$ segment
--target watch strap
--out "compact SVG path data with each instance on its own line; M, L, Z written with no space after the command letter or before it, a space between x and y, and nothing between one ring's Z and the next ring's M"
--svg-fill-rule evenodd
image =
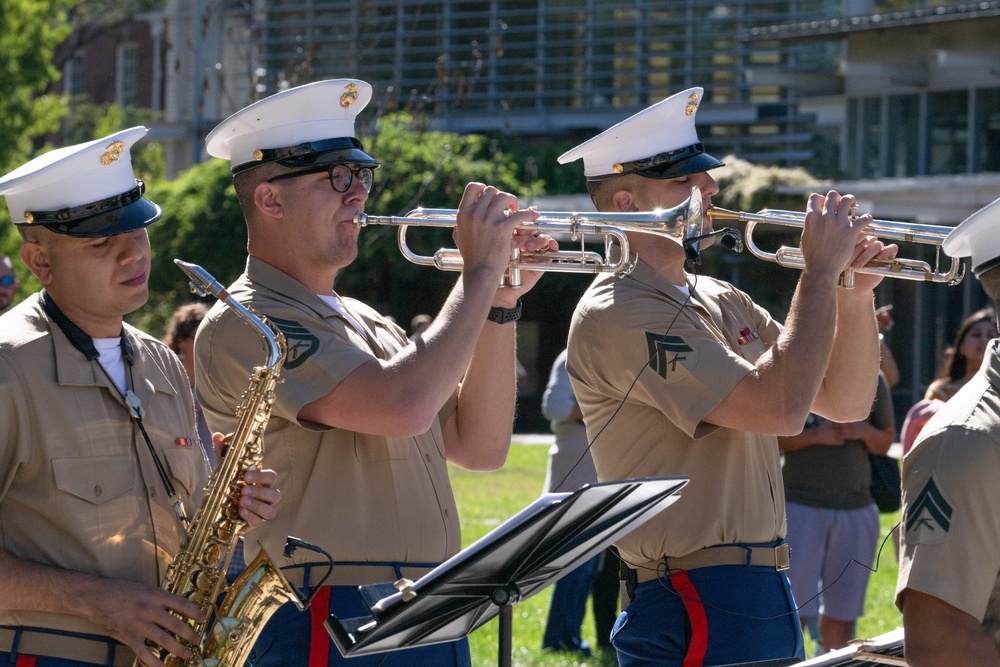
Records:
M491 308L487 316L487 320L499 324L504 324L516 321L520 319L522 310L522 303L519 298L514 308L509 308L495 307Z

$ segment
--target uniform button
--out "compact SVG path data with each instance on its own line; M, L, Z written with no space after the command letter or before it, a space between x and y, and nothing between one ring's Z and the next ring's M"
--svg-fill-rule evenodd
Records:
M431 462L432 458L430 454L429 453L425 453L425 459L429 462Z
M95 497L99 497L102 495L103 491L100 485L95 485L94 490Z
M157 494L155 489L151 488L150 490L149 488L149 495L151 498L155 498Z

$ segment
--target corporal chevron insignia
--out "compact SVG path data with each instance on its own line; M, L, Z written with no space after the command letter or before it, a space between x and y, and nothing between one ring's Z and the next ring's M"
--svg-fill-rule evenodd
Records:
M291 370L300 366L310 357L319 351L320 344L318 338L297 321L268 316L268 320L275 324L286 337L287 347L286 359L283 368Z
M915 543L931 544L942 541L947 535L950 528L954 510L936 484L932 475L912 503L907 506L905 524L907 539Z
M648 351L649 367L653 370L662 378L668 381L673 381L685 376L694 366L697 359L697 353L680 336L659 334L645 331Z

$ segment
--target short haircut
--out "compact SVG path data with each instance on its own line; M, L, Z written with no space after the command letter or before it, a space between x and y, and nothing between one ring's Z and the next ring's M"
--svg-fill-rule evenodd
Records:
M167 327L163 341L175 354L180 352L179 346L181 341L194 337L200 323L209 310L208 306L200 301L179 306L173 313Z

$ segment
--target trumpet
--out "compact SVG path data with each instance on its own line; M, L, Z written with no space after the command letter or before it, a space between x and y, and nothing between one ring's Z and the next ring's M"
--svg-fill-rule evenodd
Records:
M520 287L520 270L574 273L614 273L623 278L634 268L634 260L630 259L627 232L651 233L676 239L693 239L701 234L703 224L702 199L697 188L693 188L692 197L672 209L634 213L567 212L542 212L534 222L516 226L518 231L549 234L560 233L568 235L571 242L579 242L579 249L550 252L523 252L513 248L507 269L500 286ZM408 261L421 265L434 266L442 270L462 271L464 265L459 249L441 248L432 255L421 255L411 250L406 239L408 227L455 227L458 213L453 209L433 209L417 208L402 216L379 216L357 213L353 223L359 228L371 225L389 225L398 227L397 238L400 251ZM604 245L603 253L585 249L585 244L596 235L602 238ZM612 246L616 241L620 247L619 258L612 260Z
M960 259L951 257L948 269L943 271L941 264L941 245L952 228L884 220L874 220L867 226L867 231L880 239L932 245L936 248L933 268L928 262L916 259L896 258L889 260L872 260L859 269L845 269L840 278L840 286L847 288L853 288L855 273L882 275L886 277L943 283L955 285L961 282L964 276L964 265ZM710 220L733 220L746 223L744 242L752 254L762 260L774 262L786 268L805 269L805 260L800 248L782 245L774 252L765 252L754 242L753 232L759 224L775 224L803 229L805 214L800 212L774 209L765 209L755 213L736 212L712 207L704 212Z
M571 242L579 242L579 249L536 253L513 249L501 286L520 287L520 270L578 273L613 273L622 278L632 271L635 259L630 256L627 232L649 233L672 239L683 247L689 259L697 261L701 239L721 234L726 245L740 252L744 244L755 257L788 268L805 269L805 259L800 247L783 246L772 252L763 251L754 241L753 232L760 224L775 224L803 229L805 213L767 208L756 213L737 212L714 207L704 210L700 189L696 185L687 200L669 209L633 213L581 212L542 212L534 222L516 226L518 231L567 234ZM964 266L960 259L952 258L948 270L941 269L941 245L951 228L874 219L867 228L870 233L882 239L932 245L936 247L934 266L917 259L872 260L862 268L845 270L839 279L842 287L853 288L855 273L874 274L911 280L958 284L964 278ZM417 208L400 217L357 214L353 223L359 228L370 225L389 225L398 227L397 239L400 251L411 262L459 272L465 267L458 249L443 248L430 255L421 255L411 250L407 242L408 227L455 227L457 210ZM747 224L742 240L735 229L728 228L702 234L706 217L711 221L738 221ZM604 253L584 249L587 239L596 236L603 238ZM620 248L617 259L612 260L612 247L616 241Z

